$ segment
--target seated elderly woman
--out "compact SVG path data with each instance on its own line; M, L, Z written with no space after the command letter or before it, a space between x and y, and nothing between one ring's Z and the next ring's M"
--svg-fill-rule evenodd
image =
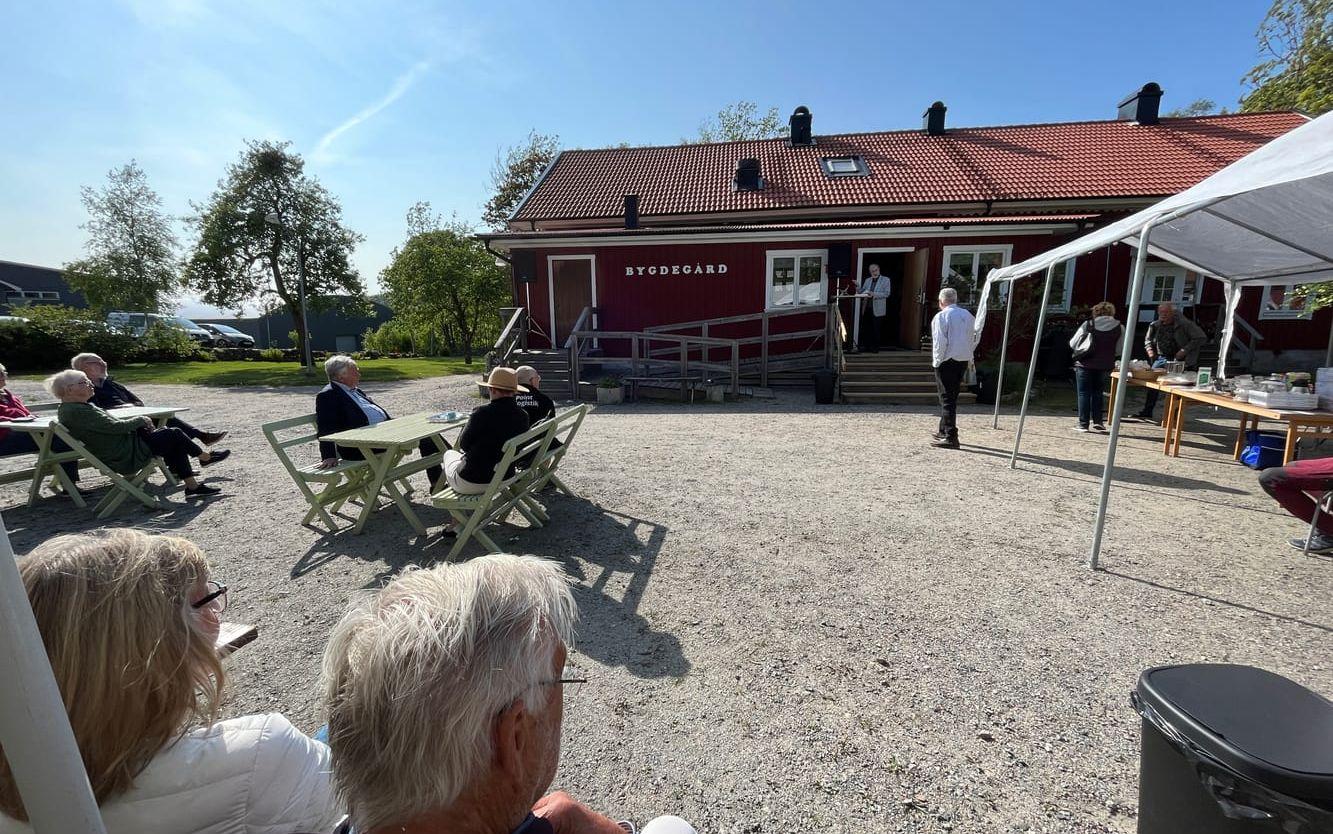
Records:
M119 528L101 535L66 535L51 539L17 562L108 834L173 834L186 831L284 832L329 830L340 816L329 778L329 748L303 735L278 713L216 721L225 680L215 643L228 589L212 580L203 551L184 539ZM26 834L31 830L11 771L0 756L0 834Z
M360 372L356 361L345 355L334 355L325 361L324 366L329 382L316 396L317 434L321 437L339 432L378 424L391 418L388 412L359 388ZM358 448L336 446L333 442L320 440L319 446L321 457L320 468L328 469L336 466L340 457L346 460L364 460L364 453ZM430 438L420 441L419 450L423 458L438 452ZM441 475L442 468L437 465L425 469L433 490Z
M82 371L66 370L49 377L45 382L48 391L62 402L57 412L59 422L95 456L118 473L128 475L136 473L155 456L162 457L171 471L185 483L187 496L215 495L222 490L197 480L189 462L190 457L198 458L201 467L220 462L230 455L228 450L204 451L178 428L155 428L150 417L118 417L89 402L94 394L94 385Z
M31 420L33 416L20 397L7 388L8 377L6 367L0 363L0 420L10 421L19 420ZM8 429L0 429L0 457L29 453L35 453L39 451L36 440L29 434ZM67 461L60 465L71 481L77 482L79 478L77 461ZM57 437L52 440L52 449L57 452L69 451L69 447Z

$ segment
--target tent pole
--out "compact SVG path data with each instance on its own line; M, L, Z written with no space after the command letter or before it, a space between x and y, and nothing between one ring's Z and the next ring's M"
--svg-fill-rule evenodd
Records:
M1010 464L1011 469L1016 467L1016 460L1020 445L1031 391L1038 361L1039 347L1044 327L1056 263L1052 263L1047 269L1045 282L1036 331L1034 338L1028 372ZM1011 299L1014 292L1011 286Z
M7 532L0 520L0 679L8 682L0 688L0 739L33 830L38 834L104 834L104 828L60 694L19 573Z
M1017 286L1017 281L1009 282L1009 289L998 370L998 378L996 386L996 397L993 418L993 428L998 428L998 415L1003 387L1005 364L1014 297ZM1329 350L1333 350L1333 341L1331 341Z
M1324 367L1333 367L1333 326L1331 326L1328 346L1326 352Z
M1112 476L1125 401L1129 390L1128 375L1139 316L1139 308L1150 233L1160 220L1149 223L1143 227L1136 257L1127 314L1127 324L1118 373L1118 395L1115 400L1100 493L1098 508L1089 560L1089 569L1099 570L1099 556Z

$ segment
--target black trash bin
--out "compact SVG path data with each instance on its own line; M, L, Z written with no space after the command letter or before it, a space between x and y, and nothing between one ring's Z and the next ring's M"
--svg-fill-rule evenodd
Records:
M830 404L834 402L837 373L830 369L819 369L814 372L815 398L817 404Z
M1138 834L1326 834L1333 831L1333 702L1279 675L1252 667L1226 664L1195 664L1152 668L1142 673L1131 701L1143 718Z

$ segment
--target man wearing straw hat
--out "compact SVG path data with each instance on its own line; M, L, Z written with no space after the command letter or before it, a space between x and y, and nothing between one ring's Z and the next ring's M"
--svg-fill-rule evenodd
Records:
M494 368L484 384L489 390L489 402L473 410L455 448L445 452L443 463L445 479L458 494L483 494L494 475L495 467L503 457L503 446L506 441L523 433L530 427L529 417L515 400L515 394L529 389L518 384L515 370L507 367Z

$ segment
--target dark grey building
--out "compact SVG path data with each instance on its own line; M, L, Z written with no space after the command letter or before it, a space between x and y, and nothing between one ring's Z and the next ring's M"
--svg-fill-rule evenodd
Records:
M13 309L26 304L39 304L62 305L82 308L87 306L87 301L82 294L70 288L59 269L0 260L0 315L18 315Z
M371 301L372 314L367 316L352 316L336 310L322 312L308 311L312 350L352 352L362 349L362 336L367 329L373 329L392 318L392 312L386 305ZM229 325L253 337L257 348L277 347L281 348L297 346L288 334L295 328L292 316L284 310L264 316L241 318L209 318L191 317L195 322Z

